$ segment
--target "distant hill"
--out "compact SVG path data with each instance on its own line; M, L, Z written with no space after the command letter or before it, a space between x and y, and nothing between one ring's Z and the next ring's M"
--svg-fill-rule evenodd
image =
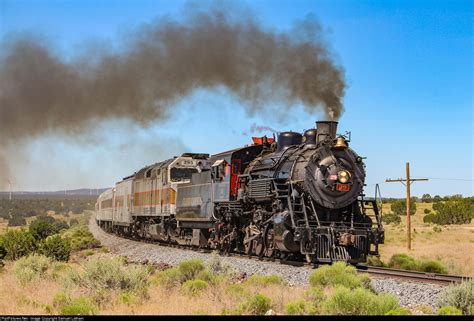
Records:
M67 190L55 191L12 191L12 198L69 198L96 197L103 192L109 188L88 189L90 188L82 188L80 189ZM0 194L1 199L9 198L10 192L6 191L1 191Z

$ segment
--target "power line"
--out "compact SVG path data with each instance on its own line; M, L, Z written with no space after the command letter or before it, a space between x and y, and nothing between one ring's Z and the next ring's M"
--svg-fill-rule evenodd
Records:
M455 178L442 178L430 177L426 177L430 179L441 180L445 180L462 181L474 181L473 179L469 179Z

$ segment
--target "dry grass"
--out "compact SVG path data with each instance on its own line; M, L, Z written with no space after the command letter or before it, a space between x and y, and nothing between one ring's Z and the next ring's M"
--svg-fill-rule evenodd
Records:
M412 235L412 251L407 250L406 216L402 216L402 221L400 225L396 226L392 225L385 225L386 244L380 246L381 259L387 263L392 255L398 253L405 253L418 259L422 259L439 260L445 264L451 274L469 275L474 276L474 224L458 225L450 225L440 226L433 224L423 224L424 208L432 209L432 203L417 203L417 213L411 217ZM390 210L390 204L384 204L383 212L387 214ZM436 226L442 228L441 232L436 232L432 229Z
M245 284L246 293L242 296L229 294L227 290L230 284L228 281L215 286L210 286L198 296L193 297L185 295L179 286L170 290L157 284L150 287L148 299L132 301L132 303L123 303L117 293L111 294L110 299L105 305L100 307L100 314L111 314L115 315L126 314L152 315L156 314L169 315L175 314L179 315L202 314L221 314L224 309L235 309L249 297L258 293L268 296L272 301L272 310L283 314L285 304L290 301L304 296L304 291L309 287L289 287L284 284L273 284L266 286ZM7 262L4 272L0 274L0 315L52 314L57 314L58 310L54 308L53 301L55 294L64 293L64 286L59 279L55 281L50 279L37 280L22 286L11 272L13 263ZM77 287L70 292L71 296L76 297L88 294ZM80 265L69 263L76 271L82 270Z

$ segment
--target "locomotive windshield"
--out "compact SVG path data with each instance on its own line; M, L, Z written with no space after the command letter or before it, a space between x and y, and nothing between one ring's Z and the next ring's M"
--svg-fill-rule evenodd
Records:
M195 168L171 168L170 175L171 177L171 181L175 182L185 180L190 180L193 173L197 173L199 171Z

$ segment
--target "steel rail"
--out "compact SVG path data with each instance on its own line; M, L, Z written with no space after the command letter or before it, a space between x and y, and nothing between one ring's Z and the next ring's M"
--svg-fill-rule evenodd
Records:
M367 266L358 266L358 272L367 273L374 277L391 278L409 280L420 282L424 282L442 284L448 285L454 283L460 283L464 281L468 281L472 279L472 277L466 276L451 275L445 274L426 272L397 269L381 267Z

